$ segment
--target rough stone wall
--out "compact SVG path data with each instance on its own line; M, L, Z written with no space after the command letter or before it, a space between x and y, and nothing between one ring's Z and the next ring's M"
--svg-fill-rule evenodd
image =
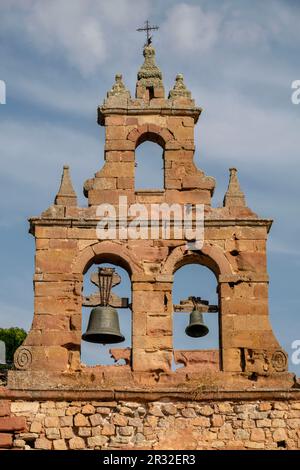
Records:
M175 449L300 449L300 400L250 401L213 401L209 402L177 401L159 401L147 403L120 401L107 402L93 401L16 401L0 400L0 448L61 450L70 449Z

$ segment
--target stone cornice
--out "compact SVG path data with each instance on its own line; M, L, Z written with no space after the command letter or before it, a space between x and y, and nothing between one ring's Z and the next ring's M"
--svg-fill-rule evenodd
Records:
M51 218L33 217L28 219L30 224L30 233L34 234L34 230L35 226L50 226L65 227L72 228L70 227L85 228L95 228L100 219L92 218ZM231 219L205 219L204 224L205 227L228 227L235 226L266 227L268 233L274 220L270 219L260 219L256 218L250 219L251 218L241 219L233 218ZM118 227L122 219L116 221L116 227ZM170 226L173 227L172 221L170 221ZM128 217L128 222L131 222ZM160 225L161 227L161 220Z
M110 107L102 106L98 107L98 122L100 125L104 125L104 120L106 116L115 115L126 115L130 116L149 115L155 115L184 116L189 116L194 118L195 125L197 123L198 119L202 112L202 108L198 107L184 106L180 107L176 106L172 106L172 101L167 102L165 99L166 102L165 107L163 104L157 105L153 103L147 106L143 101L143 105L137 101L136 106L132 106L129 104L125 107Z
M86 400L109 401L109 402L122 400L131 401L159 401L165 399L169 399L175 401L191 401L195 402L208 401L235 401L240 402L245 401L268 400L272 401L281 400L300 400L300 390L269 389L253 390L200 391L184 390L179 391L176 389L157 389L153 390L137 389L125 390L127 389L103 390L77 390L73 389L47 390L14 390L3 387L0 390L0 399L6 399L11 400L15 399L32 401L37 400L71 400L79 400L83 401Z

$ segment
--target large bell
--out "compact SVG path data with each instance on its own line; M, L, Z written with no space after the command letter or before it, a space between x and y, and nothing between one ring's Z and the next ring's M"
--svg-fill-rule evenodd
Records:
M199 310L195 309L190 313L190 318L189 325L186 327L185 332L188 336L193 337L202 337L208 334L209 333L209 329L208 328L205 324L203 319L203 315Z
M125 338L120 331L119 320L117 310L109 306L100 306L92 309L90 316L86 333L82 334L82 339L88 342L94 343L107 344L123 342Z

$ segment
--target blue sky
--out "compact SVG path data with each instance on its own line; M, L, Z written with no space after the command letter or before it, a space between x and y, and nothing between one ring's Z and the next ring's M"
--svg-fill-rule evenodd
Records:
M186 83L198 105L204 108L196 133L196 164L208 174L215 177L218 183L212 205L219 205L226 190L229 167L236 165L249 206L263 217L274 218L269 240L270 314L274 330L283 347L292 355L291 342L300 338L300 324L298 283L300 267L299 230L300 165L299 161L300 107L291 103L291 82L300 78L299 35L300 3L292 0L274 0L270 2L238 0L181 1L169 0L54 0L47 2L40 0L2 0L0 4L0 79L7 83L7 105L0 105L1 170L0 175L1 276L0 319L3 327L14 325L30 328L33 312L32 276L34 268L34 239L28 233L27 217L39 214L51 204L57 191L63 163L70 164L74 184L81 204L87 204L82 193L82 183L101 167L103 160L103 131L96 123L96 109L113 83L115 73L121 72L127 87L134 93L137 71L142 62L143 36L135 31L147 18L161 27L154 37L158 63L162 70L166 92L172 87L177 73L183 73ZM181 298L192 294L213 297L215 286L199 289L199 280L193 285L196 268L190 267L179 281ZM146 185L150 166L146 162L143 177ZM300 375L300 366L291 365L291 369ZM182 337L182 348L187 344Z

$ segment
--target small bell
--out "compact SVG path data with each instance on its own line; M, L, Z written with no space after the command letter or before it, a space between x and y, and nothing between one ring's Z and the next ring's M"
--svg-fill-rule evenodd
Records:
M186 327L185 332L188 336L198 338L196 337L201 337L205 336L209 333L209 329L208 328L205 324L203 319L203 315L200 311L195 308L194 308L190 315L190 318L189 325Z
M119 320L117 310L109 306L100 306L92 309L90 316L86 333L82 334L82 339L88 342L95 343L105 344L109 344L123 342L126 338L120 333Z

